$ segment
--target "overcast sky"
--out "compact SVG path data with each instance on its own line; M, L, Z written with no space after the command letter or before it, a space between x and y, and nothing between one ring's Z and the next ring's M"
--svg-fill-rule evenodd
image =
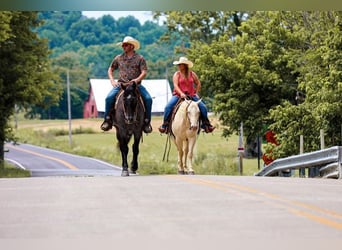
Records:
M104 15L109 14L113 16L116 20L120 17L125 17L129 15L131 15L133 16L140 21L141 24L148 20L153 21L152 16L152 12L150 11L82 11L83 16L98 18Z

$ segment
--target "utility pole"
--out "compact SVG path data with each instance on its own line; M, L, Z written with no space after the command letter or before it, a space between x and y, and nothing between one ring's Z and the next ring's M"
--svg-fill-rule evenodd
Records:
M71 147L72 143L72 134L71 117L71 106L70 89L69 73L69 69L67 72L67 94L68 110L68 114L69 130L69 144Z

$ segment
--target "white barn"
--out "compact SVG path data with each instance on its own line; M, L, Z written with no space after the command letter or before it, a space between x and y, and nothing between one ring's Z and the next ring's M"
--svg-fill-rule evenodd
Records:
M112 88L112 86L109 79L90 79L90 85L88 98L84 105L84 118L97 117L103 118L105 109L105 99L107 95ZM152 107L152 115L162 115L164 111L165 106L171 97L172 94L168 79L144 79L141 84L147 89L151 96L153 100Z

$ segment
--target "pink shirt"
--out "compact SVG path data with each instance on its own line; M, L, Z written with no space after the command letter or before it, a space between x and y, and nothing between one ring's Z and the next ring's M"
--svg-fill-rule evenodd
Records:
M180 72L177 72L178 76L178 85L182 92L190 96L194 96L196 95L195 84L192 72L190 70L190 76L187 80ZM174 91L173 94L179 96L179 94Z

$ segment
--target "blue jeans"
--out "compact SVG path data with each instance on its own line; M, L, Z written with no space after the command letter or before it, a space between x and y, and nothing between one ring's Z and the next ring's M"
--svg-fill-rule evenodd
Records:
M164 123L169 120L170 116L172 112L173 108L176 104L179 99L179 97L175 95L173 95L165 107L164 112L164 120L163 118ZM204 120L208 119L208 115L207 108L203 101L202 101L198 104L201 114L201 118ZM193 101L197 101L200 99L196 96L194 96L192 97Z
M140 91L141 95L143 99L146 110L146 119L151 120L151 119L152 99L149 93L146 89L145 87L140 84L138 87ZM114 87L108 94L105 100L105 119L108 115L110 110L113 106L115 102L116 98L117 95L120 90L120 86L116 86L118 87Z

